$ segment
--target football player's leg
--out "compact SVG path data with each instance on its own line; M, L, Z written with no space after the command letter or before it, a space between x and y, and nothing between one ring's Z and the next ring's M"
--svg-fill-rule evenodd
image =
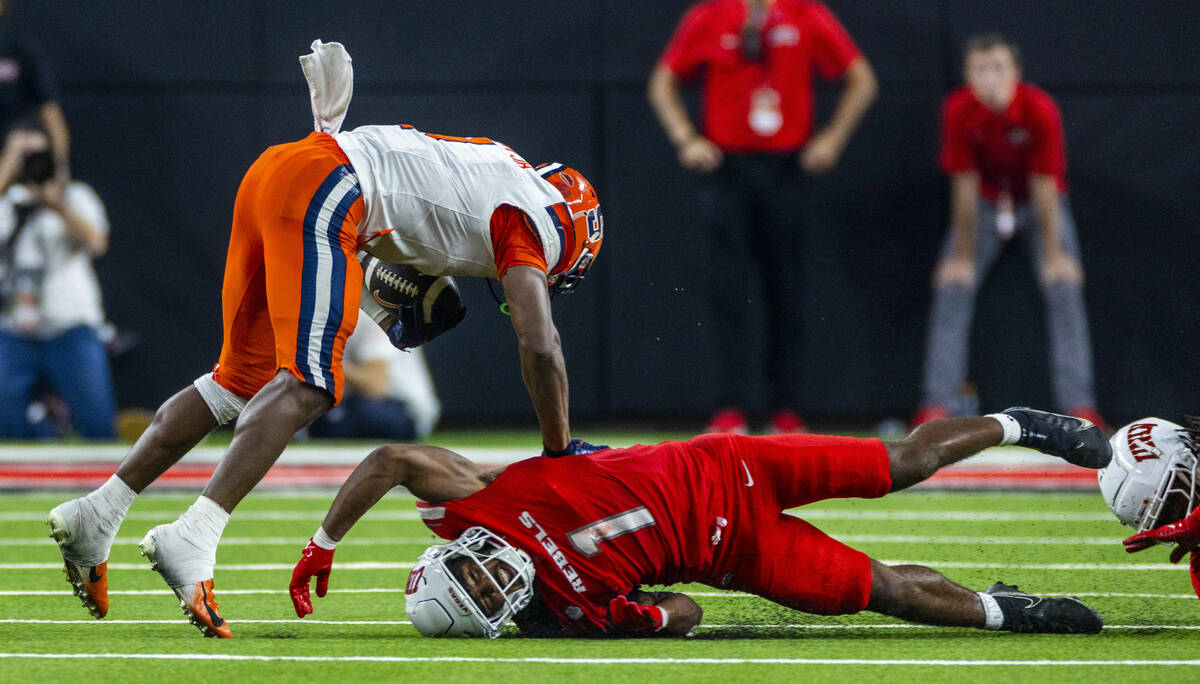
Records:
M925 480L943 467L964 459L985 449L1001 444L1005 435L1003 427L996 418L984 417L939 419L921 424L900 442L886 444L892 484L890 491L898 491Z
M316 150L295 173L280 174L260 205L259 224L263 227L265 288L273 338L275 376L248 402L241 415L231 445L203 494L227 511L231 511L271 467L295 432L340 401L345 383L341 363L345 342L357 321L362 272L355 253L356 229L362 210L361 192L349 165ZM300 193L295 191L299 185L310 189Z
M979 229L975 231L974 269L969 283L951 277L935 283L927 332L923 381L923 406L948 411L961 394L963 385L967 379L969 335L975 308L977 288L985 279L1001 253L1003 245L996 230L996 211L994 203L984 201L979 204L977 223ZM955 233L950 230L943 242L938 270L951 258L955 245Z
M41 355L36 341L13 335L0 329L0 439L30 439L34 437L33 429L27 418L27 409L32 399L33 389L38 377Z
M887 566L871 560L873 579L868 610L922 624L970 627L1026 633L1060 633L1095 634L1101 631L1104 622L1098 614L1074 597L1045 598L1029 595L1012 586L997 582L985 592L975 592L951 581L933 569L917 565Z
M720 435L700 435L691 441L713 456L730 485L761 507L777 512L828 498L875 498L888 493L891 484L886 447L880 440L813 434L782 434L759 436Z
M808 522L789 515L758 515L751 508L730 524L734 526L727 539L736 546L724 566L728 572L718 578L721 588L738 589L761 596L787 607L807 613L827 615L853 614L867 608L872 589L872 563L866 555L828 536Z
M1050 350L1050 361L1054 400L1059 410L1079 415L1083 409L1094 411L1096 402L1093 386L1091 346L1082 283L1071 279L1061 279L1052 283L1040 282L1045 308L1046 324ZM1061 249L1076 263L1080 263L1080 249L1072 212L1067 198L1063 196L1060 200L1061 227L1060 232ZM1041 240L1028 240L1036 272L1041 273L1044 261L1044 246Z
M935 570L919 565L887 566L871 559L872 581L870 600L865 609L879 613L923 624L982 628L986 626L986 613L978 594L949 580Z
M46 373L55 390L69 406L72 426L80 437L91 439L115 439L115 399L106 349L93 329L87 326L78 326L47 342Z
M757 298L759 285L750 244L748 215L751 210L747 191L735 170L721 168L703 180L696 213L706 223L710 235L708 296L715 329L715 357L713 362L718 379L719 406L744 410L750 401L747 391L749 377L743 364L735 361L733 357L746 348L746 339L758 339L747 333L751 313L746 300Z
M762 273L766 319L765 381L768 394L768 407L773 414L771 429L783 432L803 432L803 429L787 428L786 416L802 410L803 323L806 306L804 237L809 230L810 210L808 179L803 177L792 155L784 154L777 161L777 172L758 178L757 189L761 217L754 238L754 250Z

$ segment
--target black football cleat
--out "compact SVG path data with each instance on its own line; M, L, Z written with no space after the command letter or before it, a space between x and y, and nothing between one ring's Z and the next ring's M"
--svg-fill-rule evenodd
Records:
M1090 421L1080 418L1023 407L1013 407L1002 412L1019 422L1021 433L1017 445L1034 449L1043 453L1060 457L1072 464L1098 470L1108 465L1112 457L1111 446L1099 428Z
M1103 623L1101 616L1074 597L1045 598L1033 596L1020 591L1017 587L997 582L985 591L996 600L1003 614L1003 629L1017 633L1098 634L1102 631Z

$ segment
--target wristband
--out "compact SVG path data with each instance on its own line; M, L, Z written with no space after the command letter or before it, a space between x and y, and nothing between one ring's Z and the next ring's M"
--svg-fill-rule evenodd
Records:
M334 550L338 542L329 537L322 526L316 531L312 537L312 542L317 546L326 550Z

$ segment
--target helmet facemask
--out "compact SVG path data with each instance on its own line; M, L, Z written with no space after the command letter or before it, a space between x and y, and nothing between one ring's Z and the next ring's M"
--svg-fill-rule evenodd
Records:
M1195 454L1188 448L1179 452L1161 481L1159 489L1154 496L1145 499L1137 515L1139 532L1144 531L1175 522L1187 516L1196 505L1196 496L1198 462Z
M427 636L453 635L497 637L508 620L527 605L532 598L534 570L530 556L483 527L472 527L454 541L427 549L415 565L409 581L409 590L406 605L416 627ZM464 578L469 571L473 577L484 577L503 599L489 614L469 590ZM422 603L438 603L450 620L443 625L427 626L415 613Z
M1112 436L1113 458L1109 465L1098 471L1100 491L1109 507L1121 522L1141 532L1178 521L1190 513L1197 505L1197 490L1200 484L1200 421L1192 418L1187 428L1160 418L1148 417L1125 426Z

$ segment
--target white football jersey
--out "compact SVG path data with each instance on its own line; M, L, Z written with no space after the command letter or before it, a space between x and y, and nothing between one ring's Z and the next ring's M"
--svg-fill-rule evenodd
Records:
M540 236L547 264L552 270L560 258L564 242L562 227L551 207L563 204L563 196L511 148L486 138L459 138L426 134L408 126L368 126L333 134L349 159L359 180L364 202L364 215L358 227L360 248L386 262L411 264L426 274L497 277L490 227L491 216L498 206L507 203L524 211Z

